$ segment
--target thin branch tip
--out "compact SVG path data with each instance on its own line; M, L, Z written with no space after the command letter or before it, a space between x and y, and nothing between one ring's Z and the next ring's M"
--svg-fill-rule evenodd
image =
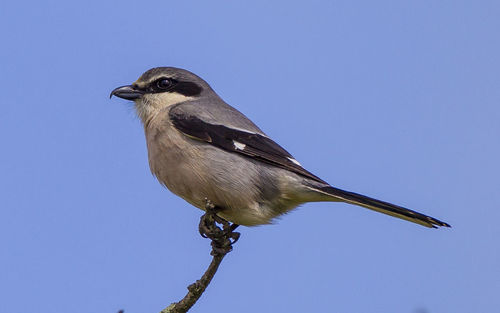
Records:
M211 254L213 258L207 269L201 278L187 287L188 292L184 298L178 302L171 304L159 313L185 313L196 303L208 286L213 278L218 268L226 254L232 251L232 245L240 238L240 233L234 232L238 225L230 223L217 215L218 209L209 199L205 199L206 203L205 207L206 213L200 218L199 229L200 235L205 238L211 239L211 243L212 249ZM222 228L218 226L220 224Z

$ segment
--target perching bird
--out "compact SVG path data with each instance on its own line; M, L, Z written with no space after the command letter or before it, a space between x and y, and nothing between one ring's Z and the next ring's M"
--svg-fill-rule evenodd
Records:
M306 202L329 201L335 202L340 201L360 206L429 227L443 226L450 227L447 223L403 207L333 187L323 180L303 168L293 156L271 139L243 114L222 100L204 80L187 70L171 67L159 67L148 70L133 84L116 88L109 95L135 101L136 112L144 125L151 171L167 189L204 211L207 198L220 210L217 215L236 224L250 226L271 223L273 219Z

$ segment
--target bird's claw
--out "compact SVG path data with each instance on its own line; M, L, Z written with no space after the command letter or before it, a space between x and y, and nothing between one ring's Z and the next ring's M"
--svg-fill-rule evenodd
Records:
M234 231L238 225L236 224L231 224L227 221L216 214L218 210L216 206L212 204L210 200L205 199L206 203L205 207L206 213L200 218L199 229L200 235L205 238L208 238L212 240L212 255L224 255L232 250L232 244L236 243L240 237L240 233ZM222 229L217 225L218 224L222 225Z

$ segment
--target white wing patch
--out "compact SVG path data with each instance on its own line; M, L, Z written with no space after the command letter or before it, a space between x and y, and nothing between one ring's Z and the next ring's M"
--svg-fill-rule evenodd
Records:
M234 147L239 150L244 150L246 146L247 145L233 140Z
M292 158L288 157L286 158L295 164L299 166L302 166L298 161Z

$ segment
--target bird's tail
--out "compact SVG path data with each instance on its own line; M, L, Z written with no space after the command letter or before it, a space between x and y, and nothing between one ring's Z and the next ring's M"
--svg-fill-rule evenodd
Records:
M360 206L382 213L416 223L427 227L434 228L438 226L450 227L450 225L437 219L400 206L372 198L359 194L343 190L329 186L324 187L309 187L312 189L322 194L335 198L330 200L341 201Z

